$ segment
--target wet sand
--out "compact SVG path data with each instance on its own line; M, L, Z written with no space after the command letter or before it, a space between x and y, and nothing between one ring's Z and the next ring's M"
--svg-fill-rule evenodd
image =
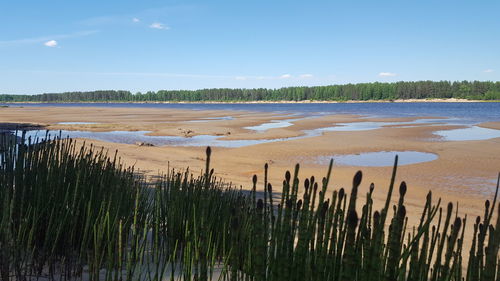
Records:
M294 163L301 163L300 179L314 175L318 179L325 175L327 167L314 161L317 157L380 151L416 151L433 153L439 156L437 160L398 167L397 182L406 181L409 187L406 198L411 226L419 217L427 191L432 190L434 198L442 197L444 202L458 202L460 214L468 213L470 219L483 214L484 201L493 197L496 180L500 167L500 138L477 141L440 141L432 132L462 127L439 124L412 125L406 126L395 125L367 131L343 131L325 132L319 136L233 148L213 147L211 167L215 168L215 175L245 189L251 188L251 177L257 173L261 189L263 185L263 165L268 162L270 169L269 179L277 193L280 189L285 171L294 169ZM305 130L332 126L336 124L365 121L380 122L394 122L409 121L422 118L366 118L354 115L332 115L295 120L292 126L259 132L243 128L277 120L298 119L302 116L288 116L271 113L239 111L206 111L162 109L84 107L36 107L16 108L0 108L0 122L38 124L52 130L126 131L130 130L151 131L152 135L190 136L206 134L218 135L227 140L284 138L303 135ZM205 147L149 147L92 140L95 145L104 147L113 152L117 150L125 164L132 165L150 175L166 172L168 168L189 169L197 175L205 165ZM375 206L382 207L391 176L392 167L368 167L334 166L332 180L329 186L329 191L343 187L350 189L354 173L361 169L364 175L360 193L363 198L371 182L375 183ZM480 125L489 128L500 128L500 121ZM58 122L89 122L97 124L84 124L62 125ZM233 120L208 120L213 118L231 116ZM397 191L392 199L397 200Z

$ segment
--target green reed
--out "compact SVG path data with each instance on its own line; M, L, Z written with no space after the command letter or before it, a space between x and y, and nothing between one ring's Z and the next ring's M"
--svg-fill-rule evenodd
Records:
M119 226L130 229L133 217L135 193L142 188L131 169L123 169L117 161L116 157L110 158L102 151L93 147L77 146L74 141L69 139L61 141L49 138L43 142L27 139L23 136L20 144L13 143L14 139L7 140L4 135L3 148L1 153L2 163L0 170L1 180L0 194L2 199L1 212L2 222L1 251L5 261L2 265L2 280L8 280L7 276L12 273L17 280L27 276L36 276L45 275L52 278L55 274L64 274L66 278L80 273L86 265L90 271L98 271L104 262L113 256L118 245Z
M418 225L409 226L405 198L408 187L403 181L396 190L397 157L384 207L376 211L373 205L374 183L370 184L364 200L360 199L363 175L360 171L355 174L351 189L331 189L332 161L324 178L318 181L315 177L299 180L300 165L296 165L293 173L287 171L279 193L275 191L267 176L269 167L265 164L263 184L260 188L257 176L253 177L251 191L238 190L216 178L210 164L211 149L207 148L207 160L204 172L197 177L187 170L182 172L168 169L166 174L154 179L144 179L132 168L123 167L116 155L109 157L104 150L88 145L79 146L71 139L48 138L44 141L23 139L19 142L10 136L4 134L0 143L0 281L42 279L54 280L288 280L472 280L500 280L499 252L500 240L500 217L495 195L492 202L486 201L484 217L475 219L470 249L463 249L467 218L459 218L457 207L450 203L443 209L440 199L435 200L429 191Z

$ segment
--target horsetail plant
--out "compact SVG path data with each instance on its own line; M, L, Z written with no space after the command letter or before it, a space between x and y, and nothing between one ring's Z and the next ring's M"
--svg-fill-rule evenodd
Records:
M458 216L458 205L449 204L443 211L440 198L436 203L429 191L418 225L409 226L405 196L409 188L404 181L399 186L399 199L392 206L398 158L396 157L386 200L381 210L375 210L373 199L375 184L369 184L365 199L361 200L363 184L361 170L355 174L350 190L331 188L333 160L321 182L312 177L299 181L300 166L296 165L293 173L286 171L281 193L274 191L268 177L269 165L264 166L263 190L258 192L258 177L254 175L249 193L239 190L217 178L210 165L211 149L207 147L205 171L197 177L188 171L170 170L154 179L143 177L133 168L125 168L115 153L111 158L105 150L73 140L49 137L34 139L2 133L0 145L0 281L44 279L51 280L226 280L287 281L291 280L378 281L386 280L403 281L487 281L500 279L499 249L500 245L500 208L496 206L499 182L492 203L487 200L483 219L477 218L473 226L470 249L464 249L467 220Z

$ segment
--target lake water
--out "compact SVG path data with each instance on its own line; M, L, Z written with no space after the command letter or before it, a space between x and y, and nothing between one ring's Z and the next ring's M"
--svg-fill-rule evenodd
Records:
M438 136L440 141L482 140L500 137L500 130L486 129L474 125L483 122L500 121L500 103L341 103L333 104L323 103L291 104L179 104L147 104L125 103L78 103L48 104L12 104L8 106L19 106L34 107L57 106L69 107L82 106L140 108L175 109L198 110L242 110L249 111L270 112L290 117L299 115L302 117L280 120L276 120L245 128L258 132L263 132L270 129L291 127L295 121L316 116L332 114L361 114L367 117L441 117L441 119L419 119L407 122L364 122L342 123L329 127L318 128L304 131L304 135L298 137L254 140L224 140L223 137L211 135L201 135L192 137L166 136L149 136L147 131L126 132L122 131L102 132L76 131L62 131L62 135L74 138L88 138L112 142L125 143L147 142L156 145L187 146L203 146L238 147L317 136L329 131L359 131L380 129L384 126L395 126L404 127L417 124L421 126L446 125L464 125L468 128L437 131L433 133ZM232 120L233 116L222 116L203 118L189 122L207 122L219 120ZM86 122L63 122L62 124L91 124ZM41 132L31 131L31 135L37 134L42 136Z
M299 103L243 104L226 103L216 104L189 103L181 104L160 104L138 103L58 103L33 104L29 103L24 104L20 103L16 104L0 104L15 107L22 106L26 107L51 106L74 107L114 107L137 108L181 109L192 110L240 110L249 111L272 112L287 114L314 115L333 114L359 114L374 117L405 117L428 116L454 118L461 120L462 122L473 123L491 121L500 121L500 102L467 102L463 103L431 102L399 103L381 102L379 103Z

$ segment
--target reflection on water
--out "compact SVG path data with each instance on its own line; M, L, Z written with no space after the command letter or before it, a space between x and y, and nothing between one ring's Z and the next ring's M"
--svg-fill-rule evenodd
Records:
M404 165L414 164L436 160L438 157L436 154L416 151L382 151L378 152L369 152L357 154L338 155L330 156L321 156L317 158L315 162L319 164L328 164L333 157L335 165L350 166L365 166L376 167L391 166L394 164L395 156L399 155L398 164L399 166Z
M486 128L475 126L471 127L458 129L436 131L434 134L441 137L445 141L462 141L481 140L485 140L495 138L500 138L500 130Z

